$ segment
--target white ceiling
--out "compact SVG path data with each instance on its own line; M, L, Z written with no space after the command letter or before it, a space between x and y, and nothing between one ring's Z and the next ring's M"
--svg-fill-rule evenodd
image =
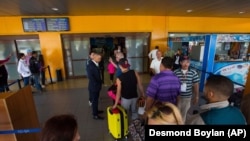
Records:
M168 16L181 16L216 17L229 17L250 18L250 0L0 0L0 16L58 16L62 15L71 16L94 15L131 15L129 16L138 15L145 15ZM59 9L58 11L53 11L51 8L55 7ZM130 8L130 11L125 11L124 8ZM189 9L194 10L188 14L187 10L191 10ZM245 14L238 14L242 11Z

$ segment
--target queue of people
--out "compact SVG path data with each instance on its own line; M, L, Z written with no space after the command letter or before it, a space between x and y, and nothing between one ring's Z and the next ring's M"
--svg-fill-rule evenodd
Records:
M181 116L182 122L184 124L191 124L196 122L192 121L191 123L190 117L192 117L189 112L190 108L198 104L201 96L198 88L200 79L198 73L194 69L190 68L190 58L187 56L182 56L179 49L175 54L171 53L164 53L168 56L162 57L161 51L156 47L154 51L155 57L152 61L150 66L154 74L151 79L149 84L144 92L139 75L135 70L131 69L128 60L124 56L122 52L118 51L114 53L114 58L110 57L109 62L110 67L113 67L112 72L115 76L116 81L111 84L117 85L116 99L114 103L113 108L117 106L119 101L121 100L121 104L125 109L131 113L131 118L134 119L138 118L137 111L136 102L139 97L144 97L146 102L144 117L148 115L148 111L152 110L153 106L155 109L155 103L161 102L164 103L170 103L174 105L178 110ZM241 120L238 124L245 124L246 122L244 117L241 111L233 115L238 115ZM225 76L218 76L214 75L215 78L223 77ZM221 84L221 87L228 87L230 86L225 86ZM226 102L224 106L229 106ZM137 88L140 91L137 94ZM233 93L231 90L228 94ZM229 97L224 97L224 100L228 98ZM152 52L149 56L153 56ZM93 81L90 78L89 81ZM213 86L209 86L210 89ZM206 125L206 122L202 123ZM230 122L226 123L230 125ZM205 85L206 90L207 85ZM115 78L112 78L111 81ZM227 114L231 114L230 112Z
M17 71L23 81L23 85L25 86L30 85L34 86L37 90L38 92L42 92L44 87L45 87L45 69L43 57L40 53L39 58L38 57L38 53L35 51L30 50L32 49L27 49L26 56L24 53L20 53L18 54L18 58ZM12 52L6 59L2 60L0 60L0 92L6 92L10 91L9 85L8 82L8 72L6 66L6 62L7 64L13 55ZM40 83L40 77L42 80ZM41 84L42 81L42 85Z
M24 86L30 85L35 87L38 92L41 93L43 90L45 83L44 61L43 60L42 55L39 55L40 56L38 59L38 54L37 51L33 51L30 49L27 50L27 55L26 55L23 53L19 53L19 59L17 69L18 72L22 78L24 83ZM41 79L39 78L42 78L42 84L44 85L41 85Z
M224 76L220 75L212 75L207 78L204 90L204 96L207 100L207 104L200 106L200 112L196 114L190 115L188 112L191 107L198 104L201 96L200 96L198 87L200 79L197 72L189 67L190 65L190 58L187 56L182 56L179 51L174 56L172 52L162 58L162 53L156 47L155 57L152 61L150 67L154 73L146 89L143 88L140 76L137 71L132 69L128 60L121 51L115 52L114 57L110 57L109 62L110 79L111 83L117 85L116 100L112 107L114 110L117 106L119 101L121 100L121 105L128 113L132 120L140 118L146 121L146 124L151 125L237 125L243 125L250 124L249 107L249 101L250 95L247 95L242 102L241 108L239 109L230 105L228 99L233 93L233 82ZM41 141L59 141L63 140L68 141L79 141L80 137L78 129L78 124L75 115L58 115L50 118L44 124L41 136ZM103 81L100 70L100 65L103 55L102 53L94 50L92 50L89 55L89 60L87 61L86 68L88 80L89 102L92 109L92 116L94 120L102 120L105 118L100 115L104 112L99 108L99 98L103 83ZM29 61L27 61L27 57L21 52L17 70L19 74L23 77L24 85L30 85L30 76L34 75L34 82L37 89L38 90L42 91L39 78L39 73L42 69L37 58L37 52L33 51L29 57ZM138 110L137 103L139 97L145 99L145 111L142 116L138 116ZM7 62L9 58L8 58L2 62Z
M207 78L204 91L205 97L209 104L200 107L202 114L200 113L194 115L189 111L193 106L197 106L200 100L199 87L199 83L200 79L198 74L195 69L190 68L190 58L187 56L183 56L179 48L176 53L175 53L168 47L163 57L160 62L160 72L153 75L149 84L146 91L146 111L150 111L156 102L168 102L173 104L176 106L180 113L184 124L204 124L208 125L221 124L246 124L247 115L245 111L243 115L243 110L238 110L237 108L230 106L228 101L229 97L233 94L233 82L229 79L224 76L218 75L213 75ZM227 111L221 115L216 115L218 111ZM220 119L223 114L223 116L228 115L226 120L220 120ZM167 60L171 61L170 65L166 65ZM157 50L155 53L156 56L161 51ZM166 70L173 73L167 75ZM153 60L150 65L154 64ZM217 107L217 110L212 109ZM178 91L174 90L175 87ZM178 78L175 80L172 78ZM206 120L211 119L208 121Z

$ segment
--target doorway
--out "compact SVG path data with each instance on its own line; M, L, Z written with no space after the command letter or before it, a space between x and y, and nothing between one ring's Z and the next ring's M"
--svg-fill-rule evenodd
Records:
M115 46L119 44L126 48L127 54L127 59L131 65L131 69L137 70L138 72L143 73L149 72L147 71L149 66L148 61L148 56L147 56L149 48L150 42L150 33L109 33L105 34L104 33L100 34L63 34L62 37L63 45L64 59L66 74L66 78L71 78L86 77L86 60L87 62L89 52L91 48L96 48L103 49L105 52L104 60L105 58L105 64L107 64L110 55Z
M10 81L14 81L21 78L17 71L18 58L18 54L21 53L27 54L25 50L30 49L34 51L38 51L40 54L41 52L39 39L37 35L29 35L27 36L0 36L0 60L6 59L9 55L11 52L13 55L10 59L5 65L6 68L8 73L8 80Z

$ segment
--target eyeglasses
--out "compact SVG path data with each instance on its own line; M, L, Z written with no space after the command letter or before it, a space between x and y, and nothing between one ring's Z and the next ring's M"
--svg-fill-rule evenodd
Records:
M167 115L171 113L173 113L173 111L170 107L162 105L163 104L159 105L161 104L157 105L156 106L157 110L153 111L153 113L152 118L156 118L158 116L162 117L161 114L162 113Z

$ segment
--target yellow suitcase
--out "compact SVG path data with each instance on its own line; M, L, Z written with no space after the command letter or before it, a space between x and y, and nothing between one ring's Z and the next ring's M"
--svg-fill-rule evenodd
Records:
M110 133L116 140L118 139L125 138L123 137L127 138L128 132L128 120L127 113L125 109L118 105L116 109L112 109L112 107L111 106L107 108L108 125L108 128Z

